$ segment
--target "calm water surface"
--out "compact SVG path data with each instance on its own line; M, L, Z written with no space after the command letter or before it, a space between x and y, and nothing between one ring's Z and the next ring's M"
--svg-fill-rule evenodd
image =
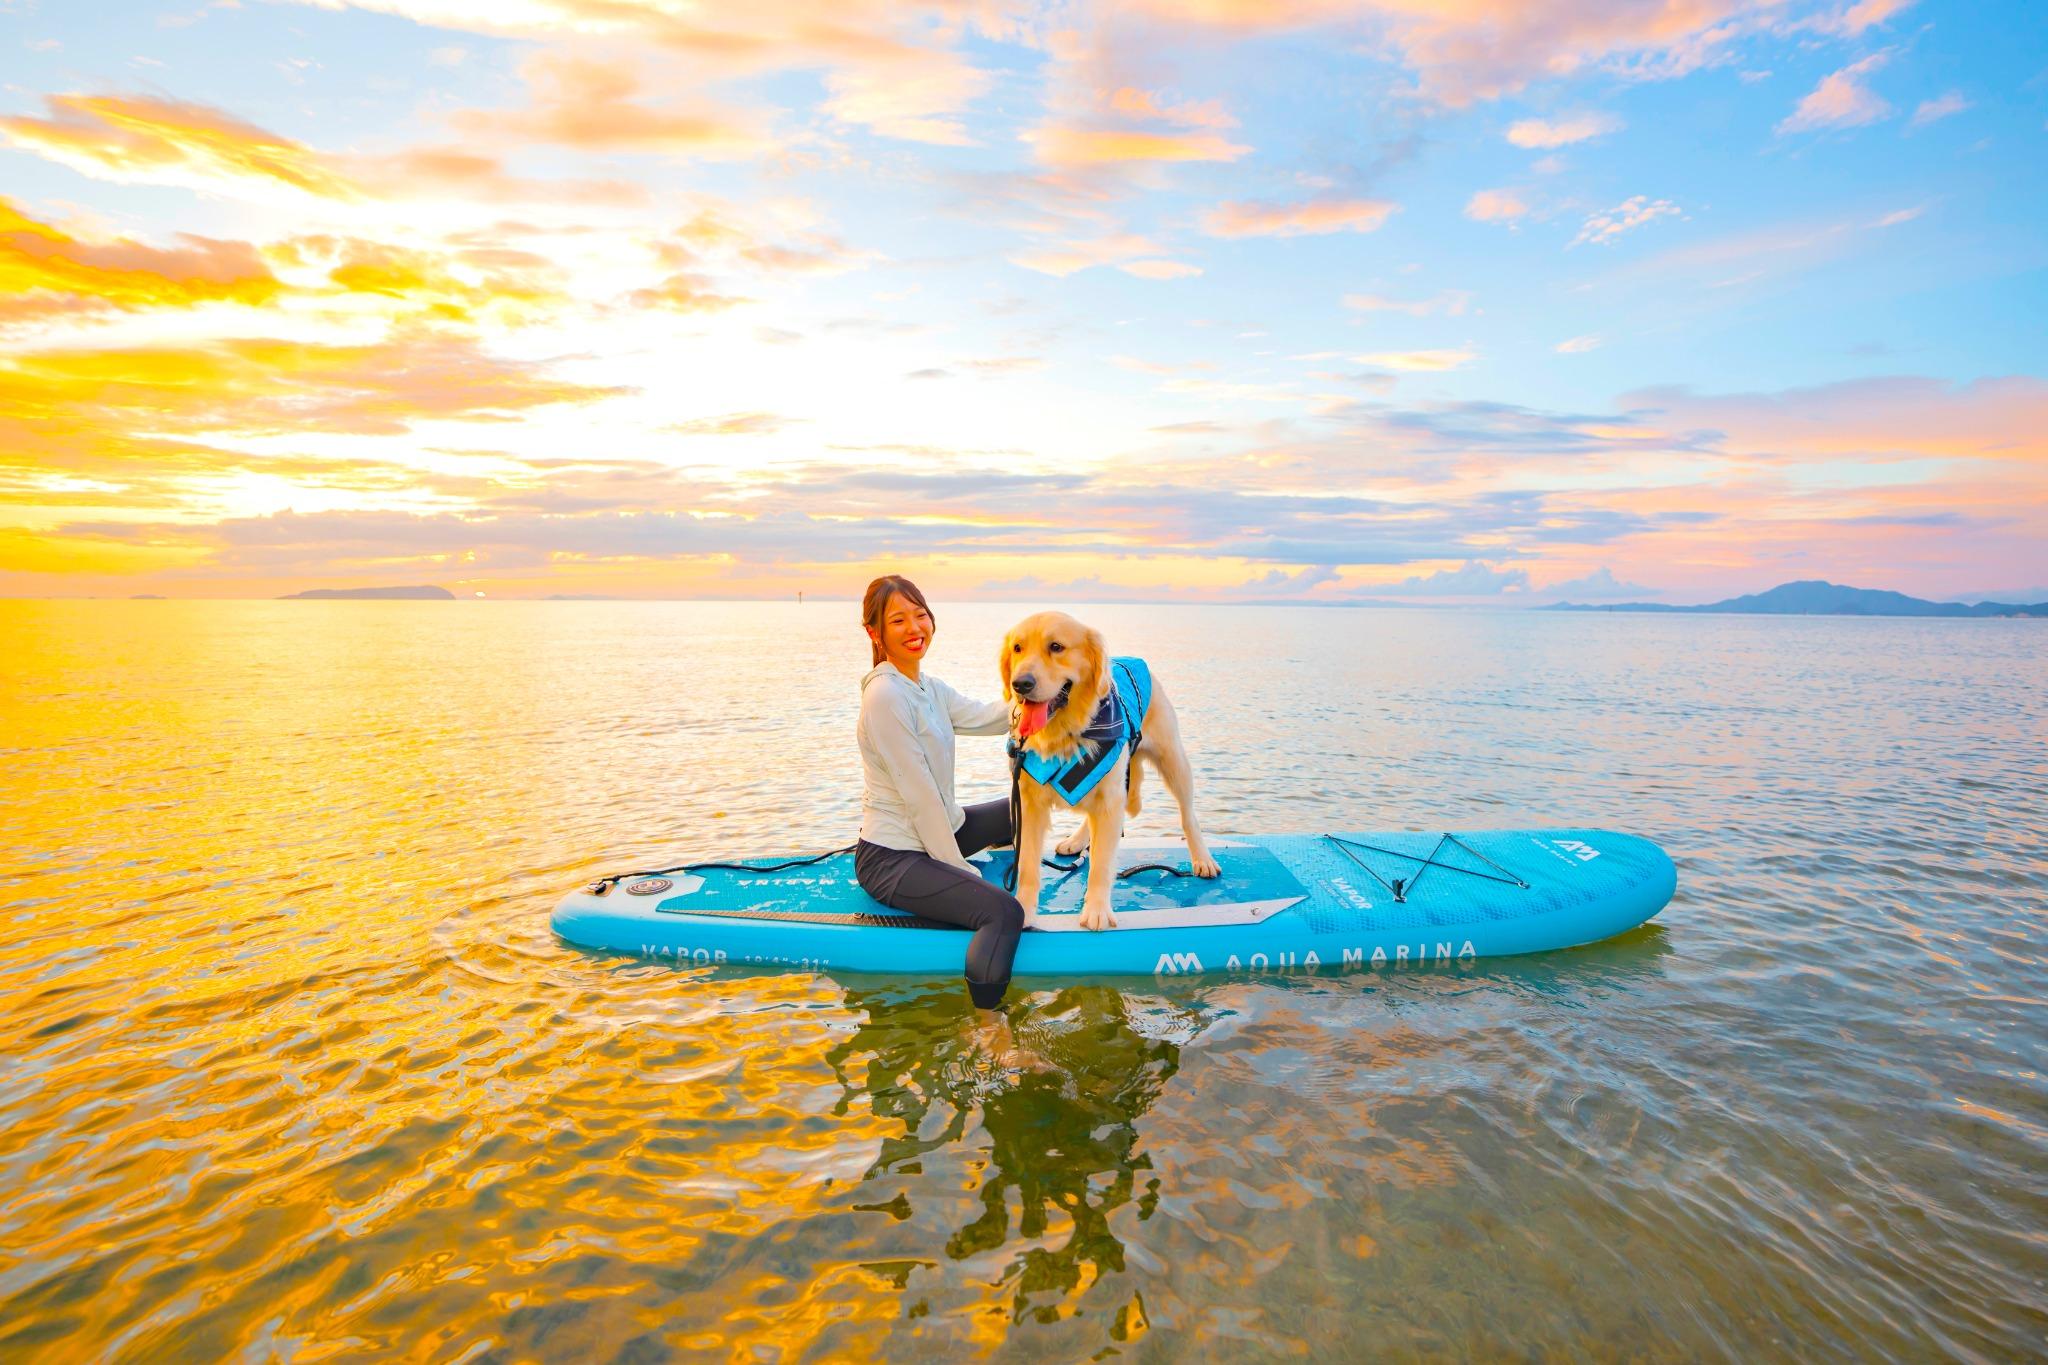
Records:
M1084 615L1170 680L1211 832L1591 823L1649 834L1679 862L1679 896L1652 926L1590 949L1444 968L1250 979L1045 981L1013 995L1012 1029L1037 1069L993 1056L955 981L691 971L573 950L549 933L551 902L591 874L701 855L823 850L849 841L857 822L856 683L868 660L853 604L0 602L0 1358L58 1362L398 1357L428 1361L917 1358L2038 1358L2048 1334L2048 700L2048 628L2039 623L1108 607ZM932 669L974 695L993 695L996 641L1022 608L943 604ZM1001 793L1000 741L962 740L962 796ZM1171 833L1171 802L1154 798L1138 829Z

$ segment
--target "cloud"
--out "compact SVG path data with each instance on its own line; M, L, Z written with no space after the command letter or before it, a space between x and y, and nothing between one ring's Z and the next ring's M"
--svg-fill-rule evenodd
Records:
M1019 135L1032 146L1039 161L1053 166L1083 167L1135 162L1231 162L1252 150L1213 133L1167 133L1046 125Z
M1152 280L1163 280L1202 275L1202 269L1187 263L1164 260L1142 260L1119 264L1117 268L1131 275Z
M773 434L784 429L797 420L771 413L755 411L730 413L721 416L692 419L668 425L664 430L687 435L756 435Z
M1517 191L1506 189L1487 189L1475 193L1465 206L1464 215L1476 221L1489 222L1511 222L1527 215L1531 210Z
M825 80L829 97L821 108L840 121L860 125L879 135L932 145L963 146L975 144L956 115L986 91L992 81L988 73L972 67L951 53L918 51L891 62L832 72Z
M1517 121L1508 129L1507 138L1514 146L1531 149L1550 149L1592 139L1618 130L1624 125L1619 117L1604 113L1584 113L1558 120L1528 119Z
M719 293L717 285L700 273L684 271L671 274L656 284L631 291L626 297L627 305L636 309L690 313L720 312L749 302L747 298Z
M1824 30L1854 36L1868 28L1884 22L1913 3L1913 0L1858 0L1837 17L1821 21Z
M1559 343L1553 349L1559 354L1575 354L1587 352L1597 348L1603 344L1603 338L1596 334L1587 334L1571 338Z
M1461 368L1475 358L1477 353L1469 349L1440 349L1397 352L1382 352L1352 357L1356 363L1403 371L1438 372Z
M1356 199L1321 199L1289 204L1246 202L1227 202L1210 211L1203 219L1203 229L1212 236L1231 237L1320 235L1344 231L1365 233L1378 230L1399 207L1388 201Z
M1621 404L1663 424L1720 431L1725 449L1759 461L1940 457L2048 465L2048 379L2015 374L1959 383L1921 376L1893 375L1764 393L1699 394L1687 387L1661 386L1623 394Z
M499 160L466 147L416 147L378 156L330 155L205 105L150 97L55 95L45 99L51 118L0 117L0 137L87 175L120 183L165 185L299 207L308 199L345 204L393 199L439 199L465 202L539 200L546 202L635 203L647 197L640 185L600 181L530 181L508 175Z
M1109 265L1124 267L1140 262L1157 262L1168 254L1168 249L1142 236L1131 234L1114 234L1094 239L1062 242L1014 253L1008 257L1012 264L1041 273L1062 277L1093 267ZM1148 264L1147 269L1157 270L1156 264ZM1165 277L1155 273L1152 278ZM1142 276L1145 271L1134 271Z
M120 236L91 242L26 216L0 196L0 324L43 315L192 307L220 302L259 306L273 301L286 289L251 245L180 233L177 247L157 247Z
M0 133L13 143L89 175L131 183L162 183L203 190L218 188L225 182L254 182L284 187L319 198L344 200L364 197L362 188L307 147L202 105L152 98L72 94L45 97L50 118L0 117Z
M1661 199L1651 201L1645 196L1634 196L1613 208L1589 216L1569 246L1573 247L1589 242L1598 245L1605 244L1622 234L1663 217L1682 216L1681 210L1672 201Z
M1728 57L1737 38L1770 20L1773 5L1757 0L1689 0L1683 4L1643 3L1599 4L1578 0L1461 0L1455 4L1423 3L1419 0L1142 0L1145 11L1184 24L1245 34L1330 30L1342 41L1386 53L1414 73L1413 96L1455 109L1515 93L1531 83L1604 67L1637 79L1668 79Z
M1540 595L1562 599L1598 601L1637 600L1662 596L1662 590L1618 580L1609 567L1601 566L1583 577L1555 582L1540 589Z
M507 421L536 408L559 403L588 403L627 391L559 380L541 364L494 356L467 335L420 333L368 345L333 345L270 339L234 339L189 346L73 347L0 355L0 468L95 471L142 467L208 468L249 464L255 457L223 452L205 443L226 438L319 432L325 435L405 435L423 420Z
M1888 50L1872 54L1823 78L1819 84L1801 100L1794 112L1778 124L1776 130L1780 134L1817 129L1866 125L1891 113L1890 104L1860 83L1863 78L1883 66L1891 55Z
M1520 568L1500 569L1477 559L1467 561L1458 568L1437 571L1426 576L1411 576L1397 584L1375 588L1374 592L1381 595L1422 596L1478 596L1525 590L1529 587L1529 571Z
M1122 86L1114 91L1110 99L1110 107L1114 112L1128 117L1175 123L1183 126L1220 129L1238 126L1238 121L1227 113L1217 101L1172 103L1149 91Z
M1917 107L1910 121L1910 127L1917 128L1965 111L1973 106L1959 91L1949 91L1936 98L1921 102Z
M1229 595L1244 597L1283 597L1306 596L1325 584L1340 582L1342 577L1336 566L1329 564L1314 564L1292 572L1276 568L1226 590Z
M1343 295L1344 306L1354 310L1368 312L1398 312L1417 317L1436 315L1461 316L1467 312L1472 298L1470 291L1445 290L1427 299L1402 300L1375 293L1356 293Z
M564 52L544 51L528 60L522 71L533 99L530 107L522 110L464 109L452 114L453 125L471 134L555 144L586 151L642 152L678 156L739 157L755 153L770 144L766 133L745 116L701 102L679 107L656 107L637 101L646 80L636 63L603 60Z

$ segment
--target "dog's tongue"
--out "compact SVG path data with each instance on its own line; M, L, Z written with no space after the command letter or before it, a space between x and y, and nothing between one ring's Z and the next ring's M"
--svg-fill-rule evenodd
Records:
M1027 739L1046 725L1051 704L1043 701L1023 702L1018 727L1019 739Z

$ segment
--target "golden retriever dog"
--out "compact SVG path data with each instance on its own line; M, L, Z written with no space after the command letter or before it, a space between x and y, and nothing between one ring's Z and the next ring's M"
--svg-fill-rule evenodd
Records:
M1026 618L1004 636L999 664L1004 695L1013 704L1013 743L1021 744L1016 894L1030 926L1035 916L1042 883L1041 861L1055 802L1080 811L1085 823L1055 850L1067 858L1092 849L1080 925L1092 931L1115 927L1112 900L1124 818L1140 811L1139 773L1146 765L1157 772L1177 801L1193 873L1209 879L1221 873L1203 838L1195 815L1192 771L1183 747L1173 706L1141 660L1111 660L1099 632L1060 612L1042 612ZM1087 764L1119 741L1100 738L1124 719L1137 673L1149 682L1149 698L1141 699L1135 750L1125 745L1110 763ZM1085 766L1088 786L1076 800L1065 795L1080 784L1070 774ZM1042 780L1031 768L1047 772L1064 763L1069 775ZM1127 686L1113 701L1119 671Z

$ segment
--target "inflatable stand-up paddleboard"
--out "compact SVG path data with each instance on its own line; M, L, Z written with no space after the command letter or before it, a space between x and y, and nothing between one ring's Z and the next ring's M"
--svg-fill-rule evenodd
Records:
M1675 893L1676 871L1668 855L1645 838L1603 830L1560 829L1240 836L1211 844L1222 875L1207 880L1190 876L1184 845L1125 841L1119 849L1114 929L1091 933L1077 923L1087 877L1087 858L1045 870L1037 921L1023 934L1012 966L1014 974L1177 974L1441 964L1572 947L1619 934L1654 917ZM679 963L928 975L960 975L969 933L882 906L858 887L850 851L815 858L742 860L600 879L560 901L552 926L569 943ZM1001 848L972 859L985 879L1004 886L1013 852Z

